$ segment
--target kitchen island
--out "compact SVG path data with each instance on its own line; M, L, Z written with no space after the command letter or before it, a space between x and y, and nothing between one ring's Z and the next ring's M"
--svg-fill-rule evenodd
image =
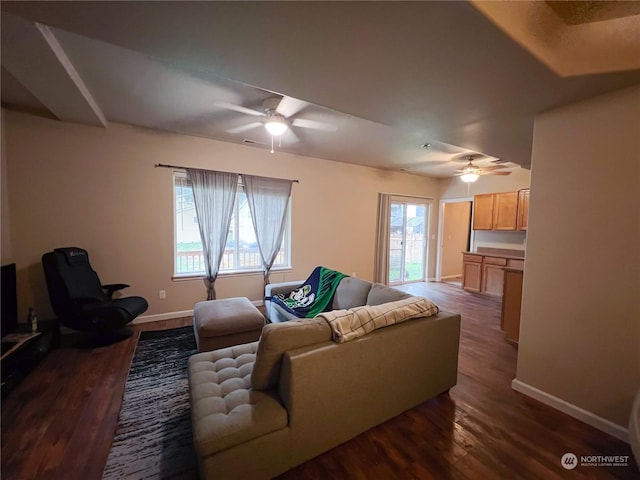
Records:
M463 269L462 288L469 291L502 297L501 329L505 332L505 338L509 341L517 344L519 336L520 313L522 293L522 284L524 265L524 251L516 250L485 248L480 247L474 252L469 251L463 252Z
M478 247L476 251L470 251L462 252L463 256L463 265L462 288L469 291L498 296L503 296L504 276L504 268L511 268L523 270L524 266L524 250L501 249L486 247Z

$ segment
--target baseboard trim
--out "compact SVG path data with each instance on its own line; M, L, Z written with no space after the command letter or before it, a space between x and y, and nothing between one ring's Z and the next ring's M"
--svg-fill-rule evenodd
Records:
M193 316L195 310L191 309L192 310L187 310L174 312L170 312L159 314L141 316L133 320L130 324L138 324L147 323L184 317ZM251 301L251 303L257 307L264 306L264 300Z
M598 429L624 442L629 443L629 434L628 429L575 405L523 382L515 378L511 383L512 389L541 402L566 414Z
M133 320L130 324L139 324L159 321L185 317L193 316L194 310L187 310L174 312L170 312L159 314L141 316Z
M462 275L460 274L456 275L454 275L444 276L440 278L443 280L457 278L462 278Z

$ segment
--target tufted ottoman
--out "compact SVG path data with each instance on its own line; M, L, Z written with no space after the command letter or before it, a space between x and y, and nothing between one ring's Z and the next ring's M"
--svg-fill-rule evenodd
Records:
M259 339L265 320L259 310L245 296L225 299L205 301L196 303L194 309L194 333L199 352L208 351L255 341Z
M206 459L216 455L223 458L215 467L215 478L236 478L238 471L247 473L246 469L252 467L251 463L247 464L247 457L264 455L267 464L272 451L268 448L260 449L262 441L276 436L278 445L285 442L288 417L287 411L280 402L275 391L257 391L251 389L251 378L258 342L213 351L195 354L189 360L189 383L194 444L200 463L201 474L206 478L205 472L210 472L214 468L206 463ZM236 450L230 447L246 444L248 452L243 452L243 446ZM254 471L250 477L257 478Z

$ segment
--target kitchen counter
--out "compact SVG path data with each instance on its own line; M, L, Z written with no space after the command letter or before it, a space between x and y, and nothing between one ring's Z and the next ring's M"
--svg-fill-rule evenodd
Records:
M475 251L465 251L461 253L466 254L480 255L484 256L498 258L513 259L524 260L525 256L525 250L501 249L485 247L480 247Z
M463 252L463 265L462 288L469 291L498 296L502 296L504 283L505 269L514 269L522 273L524 266L524 251L517 250L486 248L481 247L474 251L469 251Z
M463 269L462 288L468 291L502 297L501 328L505 333L505 337L507 341L517 344L519 339L519 333L522 293L522 284L524 265L524 250L501 249L485 247L480 247L475 251L463 251Z
M518 255L507 255L491 253L483 253L475 251L464 251L463 254L479 255L479 256L496 258L515 259L520 260L524 260L524 256L522 255L516 256Z

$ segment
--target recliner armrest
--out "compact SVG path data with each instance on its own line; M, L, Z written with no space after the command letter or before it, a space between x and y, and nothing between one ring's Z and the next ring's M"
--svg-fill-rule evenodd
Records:
M102 285L101 287L109 298L111 298L114 292L125 288L127 288L131 285L125 284L120 283L118 284L110 284Z

